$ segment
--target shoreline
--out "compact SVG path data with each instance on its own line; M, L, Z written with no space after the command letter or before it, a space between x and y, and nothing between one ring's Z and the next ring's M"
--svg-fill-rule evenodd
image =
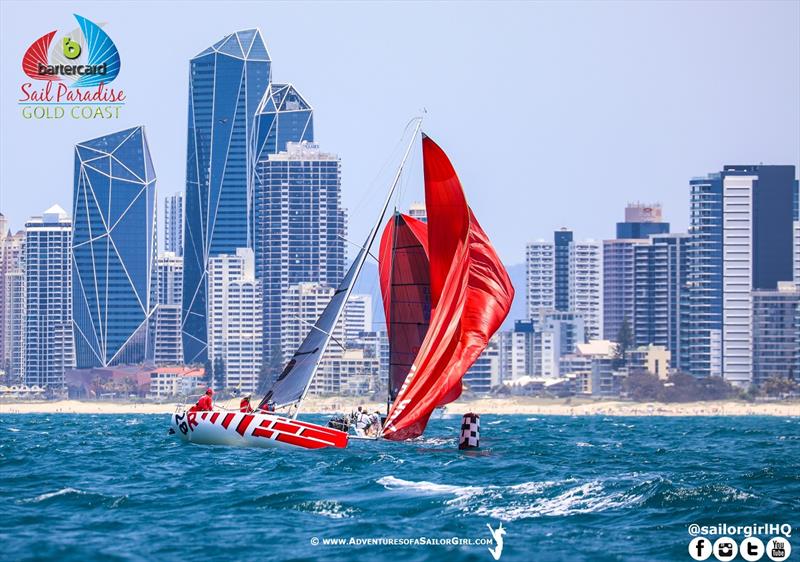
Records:
M746 416L750 415L769 416L800 416L800 401L752 403L732 400L680 403L634 402L607 400L574 399L570 401L525 397L487 398L460 400L447 405L445 413L459 415L469 412L481 414L498 415L623 416ZM28 401L0 402L0 414L172 414L179 403L143 403L61 400L57 401ZM305 401L303 412L311 414L331 414L351 411L362 404L370 411L386 412L386 404L353 397L312 397ZM217 403L223 407L235 410L239 399L231 399Z

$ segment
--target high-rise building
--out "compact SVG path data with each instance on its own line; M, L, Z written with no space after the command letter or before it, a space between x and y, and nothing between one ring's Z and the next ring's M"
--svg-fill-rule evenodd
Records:
M561 311L570 311L570 294L571 252L573 241L573 232L567 228L562 228L554 233L554 301L555 309Z
M156 265L157 293L157 308L155 312L154 361L157 365L175 365L183 362L181 324L181 316L183 265L183 259L172 252L165 252L158 255Z
M213 383L217 386L236 390L242 393L255 393L262 364L261 343L263 336L261 291L260 284L256 281L253 251L248 248L238 248L235 255L221 254L210 258L208 268L209 290L209 359L212 365Z
M555 232L553 242L538 241L527 245L526 252L526 301L528 318L533 319L543 310L553 310L578 313L583 316L586 328L586 337L590 339L599 339L603 333L603 261L602 244L594 241L574 241L572 231L566 228Z
M473 392L479 394L485 394L490 392L493 387L501 384L500 363L500 350L499 337L496 335L490 339L486 348L464 375L463 380L464 384Z
M798 313L800 309L800 291L793 282L779 282L776 289L766 290L754 290L752 294L753 302L753 383L759 385L771 377L786 378L800 380L800 354L798 354L798 338L799 332Z
M630 203L625 210L625 222L617 223L616 232L616 239L645 239L652 235L668 233L670 227L669 223L662 222L662 209L660 204Z
M267 161L270 156L287 150L288 143L314 142L313 115L313 108L291 84L273 84L269 85L267 90L260 102L256 111L254 127L254 135L253 160L256 165L254 180L258 183L258 162Z
M56 390L64 388L64 372L74 366L73 313L73 271L71 262L72 226L69 216L60 206L54 205L40 216L30 217L25 226L24 262L25 266L25 303L24 368L26 384L40 386ZM80 173L85 173L81 166Z
M348 342L357 340L360 336L362 332L368 332L372 330L372 299L371 295L365 294L351 294L344 308L343 314L345 325L345 338Z
M5 372L7 381L21 382L23 376L25 301L23 255L25 232L20 231L13 235L7 229L7 220L0 214L0 275L0 368Z
M207 265L210 258L222 254L234 254L237 248L252 247L251 201L253 160L252 141L256 111L270 83L271 61L260 32L255 28L230 34L193 58L190 63L187 169L184 228L183 337L184 358L187 363L205 362L207 355Z
M569 260L569 270L568 311L580 314L585 321L586 339L602 339L603 335L603 265L602 246L599 242L591 241L573 242L570 247Z
M534 323L530 320L516 320L513 330L499 332L498 337L500 360L500 371L502 382L513 381L533 373L535 336Z
M286 151L258 160L255 190L256 228L255 236L256 276L263 283L264 307L264 357L274 358L279 348L287 361L298 343L296 334L284 334L285 322L293 322L284 315L290 287L302 283L313 283L333 287L337 286L345 272L345 215L341 205L341 165L337 155L322 152L316 144L288 142ZM308 319L312 325L317 319L313 318Z
M638 245L635 249L635 291L634 322L632 326L634 341L637 346L660 346L670 351L671 366L688 371L690 367L689 356L688 314L689 296L687 276L688 266L689 237L685 234L662 234L652 236L646 244Z
M551 310L555 308L555 271L554 248L553 243L541 240L528 244L526 248L526 300L527 318L531 319L537 316L539 310Z
M752 290L775 289L779 281L790 281L793 277L793 228L796 183L794 166L747 165L743 166L725 166L722 172L691 181L691 193L689 282L691 287L690 306L691 369L695 375L723 374L726 379L739 386L750 385L753 375L753 313Z
M76 363L78 368L106 367L110 365L140 363L152 356L150 321L156 302L155 264L157 243L156 214L156 178L144 130L140 126L80 143L75 147L73 262L73 296Z
M420 202L412 202L409 207L408 214L411 217L421 221L427 223L427 213L426 208L424 203Z
M608 339L616 341L624 322L627 322L628 328L632 334L634 327L634 315L635 277L634 260L635 250L637 246L648 244L648 239L615 239L603 241L603 332Z
M333 295L335 290L332 286L316 283L299 283L288 288L282 305L282 322L281 331L283 335L282 342L282 365L286 364L303 341L316 322ZM345 340L344 322L342 317L332 333L332 339L322 359L340 357L343 351L342 346Z
M166 252L170 252L179 257L183 256L183 249L184 199L183 193L177 193L172 195L165 197L164 220L164 248Z

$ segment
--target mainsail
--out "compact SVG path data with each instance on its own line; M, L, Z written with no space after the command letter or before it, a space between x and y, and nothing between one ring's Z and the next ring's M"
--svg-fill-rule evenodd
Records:
M382 435L391 440L409 439L421 435L433 410L437 407L457 399L460 394L462 377L486 347L490 338L503 322L510 309L514 293L508 274L487 237L468 206L459 180L446 154L427 136L423 135L423 153L426 200L431 303L433 308L428 329L418 354L390 410Z
M421 126L421 118L417 118L415 128L392 183L377 221L371 230L355 259L317 321L275 382L260 403L259 408L264 408L271 402L277 408L293 405L297 405L294 415L296 416L300 404L305 397L335 328L376 237L402 173L402 171Z
M394 401L419 351L429 327L431 308L429 265L427 246L427 226L422 222L409 216L397 213L388 223L381 238L379 260L380 281L384 307L389 345L389 400Z

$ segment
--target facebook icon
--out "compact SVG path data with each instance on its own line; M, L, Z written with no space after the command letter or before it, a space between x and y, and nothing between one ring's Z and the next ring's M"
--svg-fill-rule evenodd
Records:
M690 541L688 551L693 560L702 561L706 560L712 555L712 546L709 540L703 537L696 537Z

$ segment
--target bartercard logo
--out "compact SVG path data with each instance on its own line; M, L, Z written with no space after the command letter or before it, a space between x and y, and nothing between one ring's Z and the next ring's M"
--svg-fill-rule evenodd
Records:
M102 24L98 24L78 14L74 14L78 27L56 39L58 31L54 30L40 37L29 46L22 59L22 69L25 75L36 82L24 82L21 87L21 97L18 101L22 108L22 116L27 119L62 119L66 114L75 119L117 118L126 96L123 91L107 86L119 76L121 65L120 54L114 42L104 30ZM67 112L67 106L72 106Z

